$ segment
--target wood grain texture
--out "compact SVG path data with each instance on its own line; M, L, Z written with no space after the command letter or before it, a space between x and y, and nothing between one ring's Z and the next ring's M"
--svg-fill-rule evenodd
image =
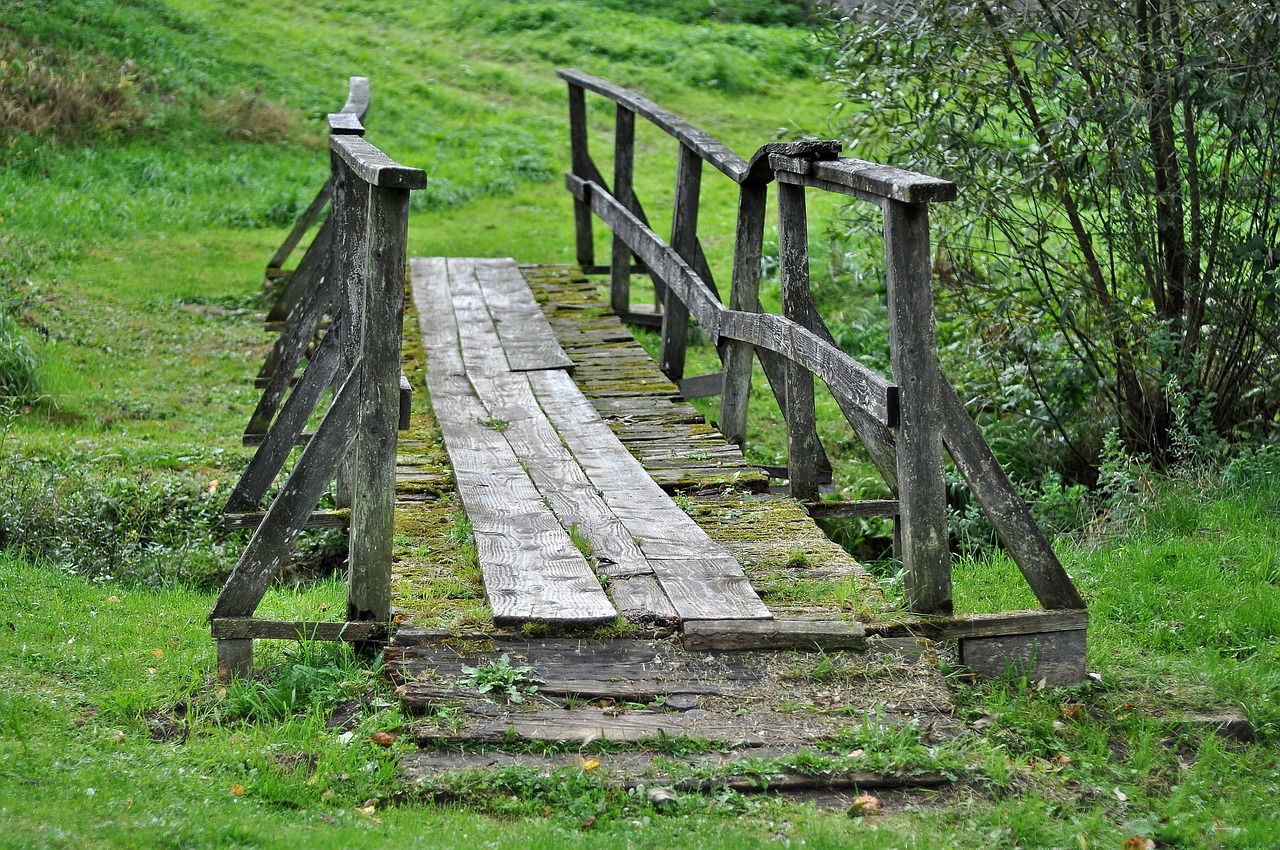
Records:
M911 204L955 200L957 188L953 182L898 168L851 158L840 158L832 161L816 161L803 170L792 171L798 176L812 179L797 182L834 192L860 193L875 199L884 199ZM777 180L787 179L780 173Z
M298 462L245 549L218 597L210 617L251 617L266 590L291 552L294 543L335 473L340 455L348 448L355 433L356 420L355 413L359 392L358 381L349 379L341 388L312 439L308 442Z
M843 621L789 620L776 619L768 621L688 621L683 624L683 645L690 651L730 650L783 650L790 649L827 651L842 650L862 650L866 648L866 628L860 623Z
M1074 630L1030 634L967 638L959 640L959 659L961 664L983 677L999 678L1010 675L1025 676L1032 681L1042 680L1051 685L1069 686L1078 684L1086 680L1086 631Z
M562 440L535 397L527 375L510 371L492 316L492 305L486 304L480 279L482 261L449 260L447 264L451 299L458 329L462 360L469 381L488 416L488 422L500 423L500 434L563 529L577 532L590 543L592 557L623 574L642 574L652 570L625 527L611 511ZM654 610L650 617L661 617L669 605ZM625 451L613 440L617 452Z
M290 453L301 437L304 427L316 408L322 394L331 384L338 368L338 351L336 338L326 334L309 362L299 382L290 395L242 474L226 504L225 511L230 512L247 511L257 507L282 468Z
M767 197L767 186L750 180L741 187L739 196L729 305L731 310L759 312L759 287ZM719 426L729 443L745 446L752 370L756 350L750 343L723 337L721 343L721 358L724 365Z
M559 76L569 82L572 88L585 89L604 96L646 119L696 152L698 156L738 183L747 171L747 162L740 156L734 153L710 134L693 126L686 121L637 93L573 69L558 70Z
M702 161L691 148L681 144L678 158L670 244L671 250L693 268L695 264ZM690 310L683 300L683 288L668 281L668 287L664 304L664 314L660 340L659 365L664 374L676 381L683 377L688 343L688 322Z
M472 390L461 355L454 311L450 308L449 270L444 259L414 259L411 263L411 284L427 355L427 385L449 451L459 492L473 525L487 595L497 623L534 621L593 624L610 621L617 615L587 563L552 513L541 504L541 497L501 433L480 423L490 421L490 414Z
M249 618L220 618L211 620L212 636L220 640L246 639L313 640L359 642L376 642L388 640L389 627L386 622L324 622L280 621Z
M560 371L529 374L540 403L593 485L603 493L604 500L639 544L672 604L682 619L758 619L772 616L750 586L740 566L667 497L633 456L608 448L618 442L597 412L573 385L572 379Z
M885 240L892 369L901 391L897 453L901 533L907 605L914 613L948 614L953 610L942 458L941 405L941 374L938 364L933 310L932 277L927 206L888 201L885 206Z
M572 369L573 361L563 349L514 261L508 259L478 259L474 261L475 273L507 363L511 371L517 372L550 369Z
M347 620L387 621L390 616L390 604L397 432L399 423L401 358L409 190L379 186L369 189L365 265L364 305L360 334L358 436L354 452L347 604Z
M634 168L634 135L635 113L619 103L616 108L614 145L614 193L628 209L634 213L637 205L632 205ZM610 305L615 312L626 312L630 306L630 277L632 273L632 251L619 236L614 235L612 240L610 278Z
M582 87L570 81L568 87L568 107L571 165L573 175L581 179L589 179L595 167L590 157L586 117L585 95ZM590 209L585 198L579 197L574 204L576 261L583 267L594 265L594 247ZM602 185L602 181L595 181Z
M426 176L423 170L402 165L360 136L348 135L335 135L330 137L330 146L364 182L372 186L406 189L420 189L426 187Z
M787 364L784 413L788 459L788 485L791 496L801 501L817 500L820 450L817 434L813 374L790 357ZM778 190L779 238L779 259L783 316L793 321L804 318L812 308L809 287L808 228L804 189L780 184Z

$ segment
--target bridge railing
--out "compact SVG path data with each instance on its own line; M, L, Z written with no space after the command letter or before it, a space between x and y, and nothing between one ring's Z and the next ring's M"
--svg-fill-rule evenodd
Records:
M783 412L786 425L789 491L816 513L832 511L817 500L819 485L829 477L829 461L817 436L813 375L823 380L896 498L834 509L850 515L894 514L909 608L920 614L949 614L953 606L943 470L944 445L1044 608L1083 609L1085 604L939 367L936 344L929 234L929 204L955 198L955 184L929 176L839 156L840 142L775 143L761 147L749 161L735 154L716 139L636 93L572 69L559 72L568 85L572 165L565 184L574 197L577 260L586 272L610 273L611 305L624 319L647 319L630 306L630 277L636 270L652 275L661 309L660 366L683 389L689 317L695 319L717 346L724 370L714 378L721 398L719 427L732 442L744 443L753 360L757 357ZM893 383L839 349L810 295L806 191L811 189L849 195L881 207L883 218ZM730 300L726 306L719 296L698 237L698 210L703 162L710 164L739 186ZM679 141L670 241L656 235L634 190L636 115L647 120ZM758 295L769 183L777 182L782 315L764 313ZM585 95L589 91L615 102L613 190L590 157ZM595 263L591 215L601 218L613 234L609 267Z
M299 638L371 641L385 636L389 619L397 431L403 420L401 355L409 191L425 186L424 172L397 163L363 138L363 128L355 110L329 115L330 176L321 195L331 195L331 212L288 285L304 270L310 256L312 269L289 312L275 350L279 352L252 426L258 448L227 503L229 523L256 529L210 614L221 679L245 674L251 669L253 638ZM253 614L305 527L348 525L349 533L347 621L340 623L286 623L253 619ZM301 456L264 513L257 513L295 445L304 444ZM333 398L313 435L302 432L330 388ZM337 512L317 513L315 508L336 478ZM327 332L319 333L323 315L331 317Z

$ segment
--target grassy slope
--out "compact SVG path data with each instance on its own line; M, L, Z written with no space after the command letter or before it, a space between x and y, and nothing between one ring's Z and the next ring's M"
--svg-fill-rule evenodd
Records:
M356 811L370 797L385 803L398 792L388 752L361 741L402 721L390 708L372 711L355 744L345 748L318 721L318 709L287 721L243 725L230 717L253 693L218 698L207 685L213 652L203 620L212 597L187 590L150 591L54 573L12 552L0 556L0 619L9 635L0 648L0 797L0 846L438 846L470 833L500 846L762 846L803 838L809 846L944 847L1116 845L1132 835L1158 835L1172 846L1273 846L1268 804L1280 791L1280 766L1271 748L1280 733L1274 517L1280 502L1274 487L1247 487L1218 500L1164 493L1147 526L1107 548L1066 553L1094 607L1091 664L1105 684L1072 691L1039 692L1014 682L963 692L966 718L991 717L973 773L980 783L938 811L899 814L875 824L771 804L689 802L671 816L616 802L566 779L558 790L526 779L509 787L531 801L515 805L496 784L484 810L507 816L407 805L379 809L376 821ZM394 155L429 171L433 186L416 201L410 248L418 254L504 255L532 262L570 259L569 206L556 175L564 168L564 101L554 67L570 64L643 90L747 153L782 127L820 132L828 97L785 64L795 34L738 27L689 28L569 3L487 3L483 17L462 3L407 4L177 1L166 4L79 4L87 22L74 29L75 14L22 21L44 39L138 61L175 90L207 94L257 87L299 115L292 145L247 145L208 132L177 106L151 135L81 147L12 149L0 174L5 257L30 314L50 333L42 348L49 400L18 420L4 449L125 478L172 470L203 488L234 476L246 457L234 440L254 399L246 379L264 350L251 306L262 264L282 232L248 225L285 221L323 177L323 154L308 138L341 97L346 74L373 77L370 136ZM1220 702L1242 705L1265 736L1260 745L1232 748L1198 736L1172 737L1150 718L1153 711ZM1007 564L989 561L959 568L959 602L969 610L1025 606ZM645 133L642 196L659 209L672 183L671 143ZM724 269L732 207L727 184L708 178L707 232L713 262ZM341 596L335 584L272 595L273 611L312 615ZM150 741L150 720L185 703L191 733L182 744ZM609 109L592 107L597 161L608 163ZM315 772L290 772L276 755L313 754ZM1082 719L1056 728L1062 704L1086 703ZM749 66L768 74L767 85L753 92ZM587 813L600 814L595 833L581 831Z

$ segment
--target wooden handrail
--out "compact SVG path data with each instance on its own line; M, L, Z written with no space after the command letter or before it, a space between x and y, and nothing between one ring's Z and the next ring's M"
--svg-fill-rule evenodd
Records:
M672 379L682 379L688 318L692 317L717 344L723 365L720 428L733 442L744 442L752 362L758 356L786 419L789 487L796 498L815 501L827 461L818 437L811 376L822 378L894 494L908 605L919 614L948 614L952 600L942 456L948 450L1042 604L1047 608L1084 608L1080 596L939 368L934 323L928 204L955 199L955 183L896 167L840 157L840 142L813 140L763 145L746 161L705 132L636 93L574 69L559 72L569 87L572 168L565 185L574 196L578 258L584 268L596 271L590 219L598 216L612 231L611 304L619 314L628 315L633 255L654 278L656 302L663 307L660 365ZM893 384L840 349L813 303L810 290L805 189L835 192L875 203L883 210ZM665 241L653 231L634 192L634 118L638 114L680 141L671 238ZM721 302L697 237L702 162L708 162L740 186L730 305ZM783 315L764 314L758 297L767 186L778 184L779 252ZM613 193L589 156L584 94L588 90L617 104Z
M250 426L262 438L258 449L228 500L228 512L257 510L327 388L333 387L334 399L255 531L214 606L211 621L251 617L301 532L312 520L318 500L336 476L338 507L350 508L347 620L354 623L389 622L397 430L404 421L401 352L410 190L426 186L425 173L395 161L364 138L357 110L367 106L367 80L348 101L357 111L329 115L330 175L325 185L333 205L324 227L323 245L313 244L297 273L306 273L275 350L274 367ZM218 635L219 674L223 679L246 673L252 666L252 638ZM331 319L327 332L308 350L328 313ZM368 635L373 631L342 627L334 634ZM308 362L300 377L292 380L304 357Z

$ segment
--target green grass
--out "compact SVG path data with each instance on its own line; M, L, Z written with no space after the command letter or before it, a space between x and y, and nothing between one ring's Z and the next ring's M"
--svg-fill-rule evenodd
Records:
M459 803L428 803L396 776L395 759L412 745L403 737L385 749L369 739L405 725L372 660L326 645L267 644L258 650L259 677L221 693L213 684L214 650L205 616L244 539L215 530L222 499L250 456L237 439L257 397L248 381L267 349L257 314L263 264L325 176L321 116L340 105L350 73L372 77L369 139L430 176L414 203L409 246L414 255L509 256L528 263L572 260L571 206L558 178L568 161L562 64L630 85L708 129L744 156L771 139L824 134L830 101L803 30L684 22L693 6L667 4L652 14L579 1L421 4L53 0L6 10L3 37L84 83L59 96L99 103L128 60L131 93L118 120L98 131L4 129L0 149L0 306L38 357L41 399L0 409L0 847L457 847L771 847L1115 847L1136 836L1170 847L1275 847L1274 800L1280 796L1280 611L1276 606L1280 462L1264 451L1207 474L1158 482L1141 505L1113 506L1111 530L1059 549L1092 608L1089 666L1102 680L1066 690L1015 680L957 688L961 719L985 727L948 746L926 745L919 730L877 731L851 717L850 735L831 750L753 766L756 772L842 770L859 749L876 765L908 764L952 771L966 783L943 798L860 818L743 795L688 796L664 811L578 772L501 771L456 779ZM957 604L967 612L1031 606L1013 565L997 554L957 564ZM336 616L346 603L340 580L281 582L259 610L281 620ZM662 232L674 182L674 142L642 125L638 190ZM707 172L701 230L717 279L727 281L735 197L728 180ZM1244 709L1259 735L1247 746L1169 727L1167 717L1219 705ZM820 398L825 439L849 493L877 494L830 399ZM816 293L852 344L883 349L883 333L872 325L874 286L861 306ZM781 420L764 412L751 422L753 458L778 464ZM590 98L592 155L607 167L612 109ZM461 512L447 544L462 562L474 562L474 540ZM348 739L324 718L354 701L361 713ZM814 236L815 269L847 262ZM711 370L713 351L692 350L690 374ZM250 142L243 133L249 108L264 140ZM333 540L317 533L307 544L320 557ZM819 658L804 675L836 676ZM816 202L810 216L820 222L832 208ZM766 411L764 380L753 387Z

